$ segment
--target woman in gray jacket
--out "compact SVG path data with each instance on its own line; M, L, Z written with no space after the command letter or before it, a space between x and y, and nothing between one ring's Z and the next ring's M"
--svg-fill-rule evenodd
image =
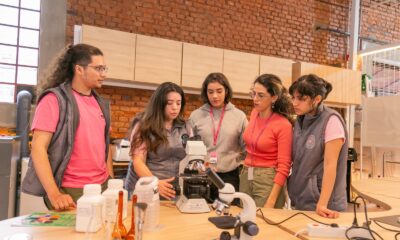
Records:
M239 190L239 168L240 163L244 158L245 152L245 148L242 136L247 125L248 121L244 112L236 108L230 101L232 97L232 89L226 77L221 73L210 73L203 82L201 91L201 95L204 105L192 112L190 116L189 121L194 131L194 134L200 136L207 148L209 163L214 169L224 182L232 184L237 192ZM214 200L218 195L217 189L213 188L211 192L211 199Z
M179 171L179 164L181 160L185 158L186 154L182 141L182 135L192 136L191 132L183 118L185 102L184 92L177 84L170 82L164 82L154 92L140 120L133 128L131 136L131 143L132 165L127 174L126 183L126 189L132 194L137 181L140 177L155 176L159 179L158 188L161 197L170 200L175 198L176 193L173 186L173 182Z

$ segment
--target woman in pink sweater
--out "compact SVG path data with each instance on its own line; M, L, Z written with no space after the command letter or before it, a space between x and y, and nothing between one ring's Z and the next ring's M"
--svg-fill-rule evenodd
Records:
M247 155L244 163L244 167L240 177L240 191L249 194L255 201L257 207L283 208L284 202L284 195L282 190L285 185L291 164L292 125L293 119L292 120L293 109L291 101L287 91L278 77L271 74L263 74L256 79L250 93L254 103L254 108L251 114L249 123L244 133L243 137L246 144Z

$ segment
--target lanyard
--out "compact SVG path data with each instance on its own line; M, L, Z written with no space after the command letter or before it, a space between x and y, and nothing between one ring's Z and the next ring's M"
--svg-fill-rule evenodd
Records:
M224 105L223 109L222 109L220 118L217 130L215 128L214 119L213 108L214 107L210 106L210 114L212 122L213 128L213 145L216 146L218 137L220 132L221 126L225 111L226 105Z
M253 165L254 155L256 147L257 144L260 138L267 126L267 124L270 120L274 113L272 113L265 122L263 127L260 131L258 135L254 141L254 137L255 127L256 127L258 118L259 118L258 113L256 118L252 129L251 139L253 140L251 144L251 148L252 152L251 157L251 165Z

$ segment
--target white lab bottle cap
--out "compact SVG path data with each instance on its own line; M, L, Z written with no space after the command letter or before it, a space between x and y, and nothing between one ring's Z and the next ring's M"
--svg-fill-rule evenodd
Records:
M101 194L101 185L99 184L86 184L85 186L84 184L83 194L86 195L96 195Z
M122 189L123 187L123 180L121 179L112 179L108 180L108 188L111 189Z

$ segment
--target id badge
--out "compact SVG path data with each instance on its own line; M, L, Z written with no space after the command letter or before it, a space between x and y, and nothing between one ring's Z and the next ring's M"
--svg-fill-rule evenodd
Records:
M212 151L214 152L210 152L210 156L209 160L210 164L212 164L216 165L218 160L217 153L218 152Z
M248 167L248 180L253 180L254 178L254 168L252 167Z

